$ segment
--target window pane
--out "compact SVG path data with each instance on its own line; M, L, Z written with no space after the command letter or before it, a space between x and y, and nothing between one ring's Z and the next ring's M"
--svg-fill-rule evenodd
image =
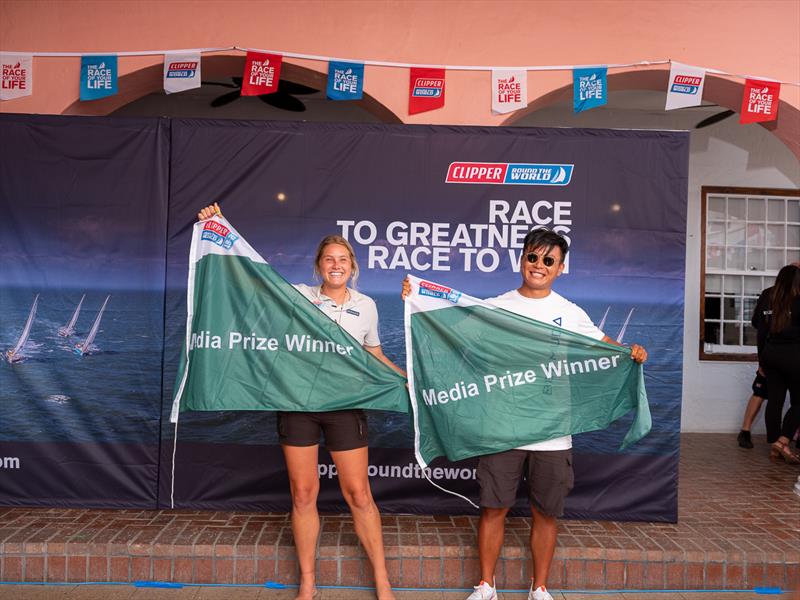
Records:
M741 298L728 296L723 298L724 316L724 320L741 320L742 317L741 312Z
M800 249L787 249L787 257L786 264L793 262L797 262L800 261Z
M757 295L764 289L763 278L759 276L744 276L744 293Z
M726 295L740 295L742 292L742 276L732 276L723 276L724 287L724 291Z
M722 343L726 345L740 345L741 341L741 330L742 328L740 323L723 323L723 338Z
M787 201L787 212L788 210L787 219L788 222L800 222L800 200L795 199L791 199Z
M705 293L714 293L719 294L721 293L722 277L719 275L706 275L705 282Z
M725 267L727 269L740 270L744 270L745 266L745 253L743 247L728 247L726 255L727 255Z
M767 226L767 246L772 247L785 247L785 225L782 224L778 225L773 224Z
M762 224L751 224L753 223L747 225L747 246L762 247L765 245L765 226Z
M706 266L710 269L722 269L724 266L724 256L722 247L712 247L714 246L708 248L707 253L707 261Z
M749 198L747 202L748 214L748 221L764 221L766 216L766 208L765 199L761 198Z
M744 333L744 345L755 346L757 345L757 333L756 329L751 326L745 326L743 333Z
M725 221L725 198L717 196L709 196L708 207L708 220L718 220Z
M745 241L745 226L744 222L729 222L727 228L727 245L738 246L744 245Z
M720 312L721 298L717 297L708 297L708 295L705 299L705 318L710 319L720 319Z
M777 271L788 262L784 258L785 254L784 250L767 250L767 261L766 270L771 271Z
M768 199L768 206L767 215L768 221L775 222L784 222L786 214L785 211L785 201L782 199Z
M757 303L758 296L749 296L743 298L743 321L750 322L752 318L754 309Z
M760 271L764 270L765 258L765 253L763 249L759 248L747 248L747 269L753 271Z
M786 243L787 247L800 247L800 226L796 225L786 225Z
M728 198L728 220L745 220L745 198Z
M707 239L706 241L707 245L725 245L725 223L716 223L712 222L707 224Z
M704 328L704 341L707 343L716 344L720 344L720 323L710 322L706 322Z

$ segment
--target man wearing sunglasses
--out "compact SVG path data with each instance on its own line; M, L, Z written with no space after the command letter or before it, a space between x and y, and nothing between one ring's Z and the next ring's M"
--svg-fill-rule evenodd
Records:
M481 580L467 600L497 600L494 573L503 542L505 517L515 502L520 479L524 476L527 481L532 517L530 542L533 561L533 575L528 600L553 600L546 587L557 538L557 518L563 515L564 501L574 484L570 435L499 453L480 457L477 470L481 509L478 538ZM584 310L551 290L553 283L563 272L569 244L563 236L540 227L529 232L525 238L520 262L521 284L519 288L486 300L491 304L521 315L612 344L619 345L594 325ZM643 347L634 344L631 348L631 358L641 364L647 359L647 353ZM403 299L411 292L410 284L406 280L403 287Z

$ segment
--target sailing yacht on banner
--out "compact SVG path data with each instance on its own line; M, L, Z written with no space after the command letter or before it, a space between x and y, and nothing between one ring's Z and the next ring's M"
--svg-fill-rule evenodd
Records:
M69 337L75 333L75 325L77 321L81 308L83 302L85 298L85 293L80 300L68 324L58 329L58 335L62 337Z
M91 353L91 346L99 330L101 319L109 299L110 299L110 295L106 297L106 298L98 314L95 319L89 332L83 343L79 343L75 345L74 350L75 353L81 356Z
M22 332L14 348L7 350L5 356L9 363L13 363L21 361L24 357L20 354L23 348L28 339L36 314L38 303L39 294L37 294L31 308L26 322Z

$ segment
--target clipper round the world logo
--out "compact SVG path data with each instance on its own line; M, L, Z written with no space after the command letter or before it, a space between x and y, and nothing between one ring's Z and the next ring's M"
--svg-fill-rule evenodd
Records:
M490 163L462 162L458 161L450 163L446 178L446 183L477 184L545 185L565 186L570 183L574 166L573 164L525 163Z

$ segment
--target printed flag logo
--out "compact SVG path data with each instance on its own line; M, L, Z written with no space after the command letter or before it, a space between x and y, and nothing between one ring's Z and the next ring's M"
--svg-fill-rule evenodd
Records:
M415 114L443 107L445 99L445 69L410 68L409 114Z
M511 112L527 107L527 72L523 70L492 70L492 111L497 114L502 114Z
M0 55L0 100L9 100L30 95L32 92L32 55Z
M419 295L445 299L453 303L457 303L462 294L458 291L435 283L423 280L420 280L419 285Z
M331 61L329 65L327 88L327 98L334 100L360 100L363 96L364 64Z
M701 105L705 76L704 69L673 62L670 71L665 110L669 110Z
M607 67L594 68L573 69L573 104L574 112L577 113L607 104Z
M193 89L201 87L201 62L200 53L180 54L167 54L164 58L164 70L163 85L164 89L167 94Z
M780 89L780 82L746 79L744 89L740 119L741 124L772 121L777 118Z
M231 232L229 228L216 221L209 221L203 226L203 231L201 236L201 240L209 241L229 251L235 242L239 239L237 235Z
M476 184L546 185L557 186L565 186L570 183L574 166L572 164L494 163L454 162L449 165L445 183Z
M118 88L118 62L116 54L106 56L81 56L81 75L80 100L83 101L100 99L117 94Z
M245 64L241 95L250 96L274 93L278 88L282 59L281 55L254 52L248 51Z

